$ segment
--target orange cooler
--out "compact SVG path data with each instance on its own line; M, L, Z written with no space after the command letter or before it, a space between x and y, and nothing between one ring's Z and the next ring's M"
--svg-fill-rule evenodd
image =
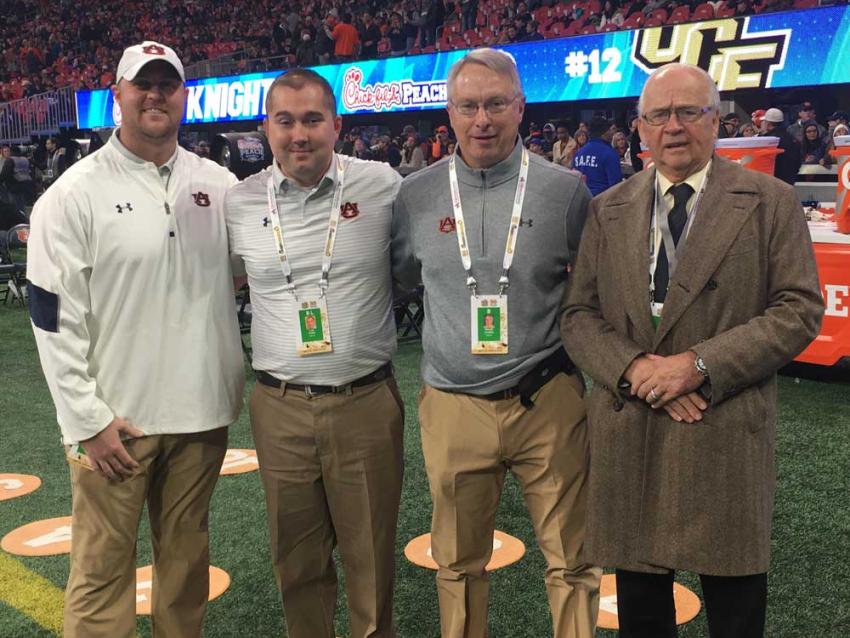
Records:
M776 156L785 151L777 148L779 141L779 137L760 136L756 137L725 138L717 140L715 150L718 155L737 162L746 168L759 171L769 175L774 175L775 161Z
M835 213L836 230L841 233L850 234L850 136L837 136L835 140L836 148L829 153L838 160L836 206Z

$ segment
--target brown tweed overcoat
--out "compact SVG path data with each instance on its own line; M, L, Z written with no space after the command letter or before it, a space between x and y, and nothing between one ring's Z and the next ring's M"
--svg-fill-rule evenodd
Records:
M824 310L809 231L794 189L774 179L715 156L706 191L672 277L661 324L655 331L649 309L649 238L654 172L649 169L593 199L560 327L571 358L595 381L588 402L591 460L586 559L599 565L651 572L666 568L685 569L704 574L732 576L765 572L768 568L775 481L776 370L791 360L817 335ZM702 356L710 373L712 399L701 423L681 424L617 387L629 363L641 353L676 354L690 349Z

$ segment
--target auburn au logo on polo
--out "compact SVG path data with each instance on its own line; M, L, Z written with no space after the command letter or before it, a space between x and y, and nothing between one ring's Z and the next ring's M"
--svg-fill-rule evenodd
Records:
M202 207L209 207L211 204L210 198L208 194L200 191L196 193L192 193L195 205Z
M345 219L352 219L357 217L360 212L358 207L358 203L345 202L341 207L341 216Z

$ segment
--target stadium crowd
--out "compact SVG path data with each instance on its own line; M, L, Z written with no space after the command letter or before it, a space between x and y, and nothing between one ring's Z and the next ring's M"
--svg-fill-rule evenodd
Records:
M710 2L695 0L580 1L532 0L517 2L501 0L311 0L297 4L280 0L187 2L174 0L158 3L105 1L98 3L59 0L47 3L36 0L14 0L4 4L4 19L0 28L0 103L68 86L78 90L108 87L114 80L113 72L126 41L159 40L177 49L187 66L238 52L237 72L314 65L356 59L368 59L608 31L816 6L819 0L717 0Z

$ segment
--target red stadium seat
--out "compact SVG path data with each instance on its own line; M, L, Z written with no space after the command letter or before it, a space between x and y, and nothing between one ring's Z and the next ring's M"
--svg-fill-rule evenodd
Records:
M691 20L695 21L710 20L715 17L715 10L712 4L704 3L697 6L691 16Z
M643 27L646 21L646 17L640 12L637 12L627 17L622 26L622 30L637 29Z
M647 20L656 20L662 24L666 22L668 18L668 12L664 9L660 8L652 11L647 18Z
M726 5L720 5L722 6L715 11L716 18L724 18L731 17L736 15L736 7L729 7Z
M661 20L656 17L648 17L644 23L644 28L657 27L661 26L664 24Z
M579 32L581 35L585 35L597 33L596 27L593 25L588 25L581 29Z
M598 31L601 32L610 32L617 31L620 29L619 28L616 24L612 23L607 23L603 28Z
M690 19L690 11L688 6L681 5L675 8L671 13L669 17L666 22L668 24L678 24L686 22Z
M818 6L819 4L818 0L795 0L793 5L795 9L805 9L814 8Z

